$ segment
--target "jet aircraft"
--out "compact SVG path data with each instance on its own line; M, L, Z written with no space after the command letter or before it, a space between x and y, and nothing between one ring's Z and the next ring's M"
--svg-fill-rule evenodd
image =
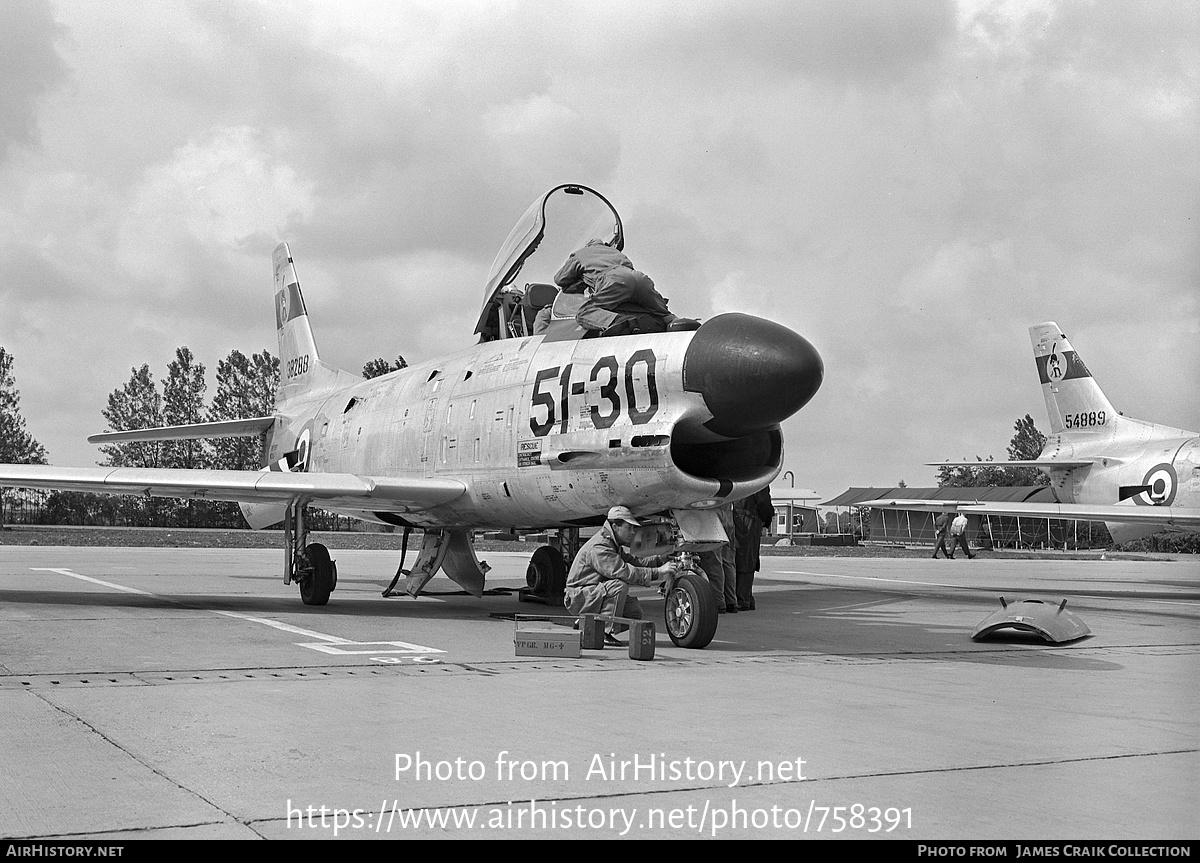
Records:
M258 472L110 467L84 468L0 464L0 485L237 501L254 529L284 522L284 584L297 583L304 604L324 605L336 586L336 568L326 547L309 541L305 511L315 506L361 519L424 531L420 550L404 586L415 597L439 569L470 593L482 596L487 568L472 548L472 532L479 529L558 530L554 540L533 552L528 579L534 596L544 600L561 594L567 563L578 547L578 527L599 525L613 504L627 505L636 515L659 516L659 523L639 538L638 549L697 548L726 539L713 508L756 492L779 474L784 452L780 423L812 399L823 378L822 358L804 337L774 322L740 313L720 314L687 331L598 337L577 327L571 307L580 297L556 291L551 277L573 249L596 237L623 249L624 231L618 212L604 196L582 185L561 185L538 198L513 229L488 274L474 347L368 380L321 360L289 246L281 242L273 252L274 304L281 372L273 415L225 422L109 432L88 437L94 443L260 435L265 468ZM715 599L697 575L685 572L664 587L668 634L679 644L703 648L716 628ZM547 330L533 334L534 316L545 305L554 310Z
M1123 416L1116 411L1056 323L1045 321L1028 329L1052 431L1038 459L991 463L987 466L1039 468L1048 474L1057 504L956 501L909 501L894 499L863 502L863 506L926 510L953 509L968 514L1023 516L1104 521L1115 541L1120 543L1166 529L1188 532L1200 532L1200 437L1194 432ZM930 466L979 466L980 462L947 462Z

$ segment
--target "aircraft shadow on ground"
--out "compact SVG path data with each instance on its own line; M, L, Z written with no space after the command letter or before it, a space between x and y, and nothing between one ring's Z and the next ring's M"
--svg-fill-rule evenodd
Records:
M721 616L715 640L694 658L770 653L826 656L855 661L969 663L1071 671L1116 671L1124 666L1089 655L1071 655L1071 648L1090 644L1088 638L1064 645L1052 645L1027 633L1005 632L987 641L975 642L970 637L975 625L987 615L978 599L965 597L916 597L797 585L795 590L764 592L757 600L757 611ZM234 612L252 615L284 615L318 629L322 621L351 620L443 620L491 622L517 614L560 615L566 611L556 606L519 602L515 593L477 598L461 594L435 596L439 601L415 601L405 598L362 598L338 602L336 594L325 607L304 606L290 589L278 597L163 593L154 596L109 592L13 589L0 591L0 600L16 605L85 609L117 609L192 612ZM654 596L640 597L646 619L655 622L659 643L669 646L663 623L662 599ZM926 611L937 616L969 614L965 623L931 621ZM923 603L918 611L912 608L914 599Z
M196 611L228 611L249 614L298 615L311 619L311 625L322 619L403 619L488 620L498 611L525 614L566 614L560 607L520 603L514 591L510 596L492 596L477 599L466 594L437 596L438 602L418 601L400 597L386 598L378 595L373 599L338 602L335 595L326 606L315 607L302 604L292 587L280 597L159 593L152 596L124 593L76 592L18 589L0 590L0 600L16 605L81 608Z
M742 615L723 619L711 650L724 652L799 651L862 661L968 663L1079 671L1118 671L1123 665L1091 656L1070 655L1071 647L1090 645L1088 637L1069 644L1052 645L1042 639L1015 632L978 643L970 638L976 624L987 615L980 603L959 598L921 597L871 594L861 590L811 589L772 592L757 599L754 630L742 628ZM966 617L966 623L931 621L926 611L938 616ZM919 611L912 608L914 598L922 602Z

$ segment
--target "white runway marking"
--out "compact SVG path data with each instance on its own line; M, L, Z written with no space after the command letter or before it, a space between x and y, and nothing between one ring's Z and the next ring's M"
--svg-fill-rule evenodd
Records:
M340 655L361 654L425 654L446 652L439 649L398 641L374 642L358 642L298 627L278 621L230 611L207 609L197 609L210 613L264 625L282 631L308 638L318 639L319 643L299 643L295 645L330 654ZM178 600L76 573L68 569L39 567L32 570L52 572L115 590L131 593L178 605ZM360 650L350 649L359 647L369 648Z
M341 640L335 643L297 643L297 645L333 655L425 654L446 653L443 650L399 641L373 642L356 642ZM349 649L351 648L366 648L364 649Z
M172 601L148 592L137 589L108 582L76 573L66 569L50 568L40 567L31 569L34 571L48 571L68 576L77 579L120 591L137 594L165 601Z
M282 631L306 637L319 639L326 642L338 644L346 644L351 642L339 637L328 635L294 626L278 621L256 617L240 613L213 609L212 613L235 618L265 625Z
M901 579L866 576L845 575L804 571L779 570L772 573L777 574L795 574L826 578L835 578L863 580L897 584L908 584L924 586L962 588L963 584L955 584L908 580ZM766 573L761 574L765 577L771 577Z

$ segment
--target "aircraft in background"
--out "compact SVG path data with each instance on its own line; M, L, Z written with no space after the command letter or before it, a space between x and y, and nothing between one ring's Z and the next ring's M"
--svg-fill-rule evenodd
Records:
M661 515L681 548L725 540L714 508L765 488L779 473L784 456L780 424L809 401L823 381L822 358L805 338L777 323L743 314L721 314L688 331L597 337L580 329L567 309L573 297L554 290L551 278L570 252L596 237L623 249L623 223L607 198L584 186L563 184L538 197L509 235L489 273L477 329L481 342L467 350L367 380L321 361L289 248L281 243L273 252L274 296L281 374L273 415L232 421L97 434L88 441L108 443L230 436L262 436L265 468L259 472L136 468L0 465L0 485L237 501L252 528L284 522L284 584L297 582L304 603L323 606L336 586L336 568L325 545L309 542L305 512L310 506L425 533L404 589L415 597L439 569L469 592L481 596L487 569L471 547L473 529L559 529L560 538L532 553L529 584L541 599L561 594L567 561L578 547L578 527L600 525L613 504L625 504L637 515ZM685 573L666 587L667 629L675 643L702 648L716 630L715 600L699 575ZM537 310L552 303L556 313L544 335L531 333ZM663 547L666 530L642 539L639 548Z
M1123 416L1116 411L1056 323L1046 322L1030 327L1029 332L1052 431L1038 459L988 463L988 467L1038 468L1048 473L1057 504L956 501L909 501L894 499L863 502L862 506L930 511L953 509L968 514L1042 517L1105 522L1115 542L1123 542L1165 530L1200 532L1200 437L1197 433ZM980 466L980 461L931 463L931 466Z

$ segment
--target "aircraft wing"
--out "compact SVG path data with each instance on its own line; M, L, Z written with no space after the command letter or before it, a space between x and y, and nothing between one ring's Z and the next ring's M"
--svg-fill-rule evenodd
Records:
M860 503L856 506L886 509L898 509L929 512L956 511L967 514L1047 518L1157 525L1192 530L1200 529L1200 508L1186 507L1086 504L1032 503L963 500L922 500L880 499Z
M220 500L244 503L286 503L299 499L320 507L341 507L400 513L423 510L452 501L465 492L466 484L453 480L361 476L353 474L268 471L203 470L115 467L79 468L0 464L0 486L117 494L140 494L161 497Z
M233 420L174 426L108 432L90 435L87 439L89 443L99 443L139 441L153 441L223 437L250 437L257 436L270 429L275 421L275 417L257 417L247 419Z

